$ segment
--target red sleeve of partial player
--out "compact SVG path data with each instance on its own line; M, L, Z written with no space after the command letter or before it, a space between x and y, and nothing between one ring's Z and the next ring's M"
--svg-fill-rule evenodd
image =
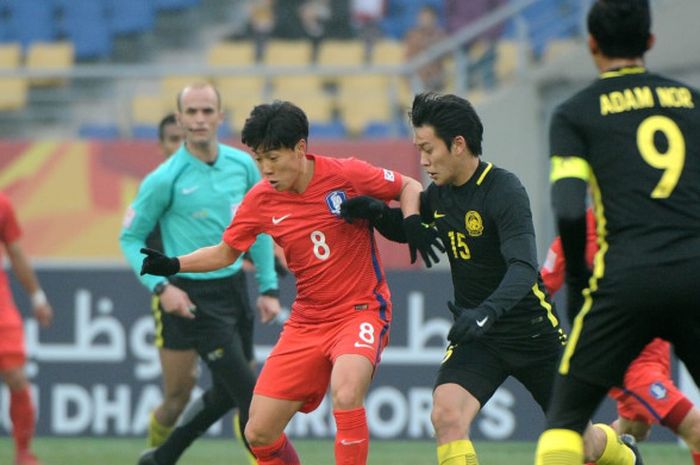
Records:
M16 241L21 235L21 230L15 214L15 212L9 199L6 195L0 193L0 242L7 244Z
M401 192L403 181L401 174L392 170L377 167L361 160L352 158L344 160L343 167L345 177L353 183L353 186L360 195L367 195L387 201L398 199Z
M254 242L258 234L263 232L261 222L255 206L259 204L259 194L264 187L264 183L258 183L246 194L241 203L233 212L233 217L229 225L224 232L222 239L226 244L235 249L245 253Z
M550 295L554 295L561 287L563 285L565 273L565 261L560 238L556 237L548 249L545 261L540 270L544 285Z

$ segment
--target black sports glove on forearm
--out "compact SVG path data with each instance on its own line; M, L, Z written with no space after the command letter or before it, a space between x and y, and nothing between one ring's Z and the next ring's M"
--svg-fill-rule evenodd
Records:
M557 224L560 234L566 264L565 281L567 288L567 315L571 324L581 308L584 300L582 293L584 289L588 287L588 283L591 276L591 271L588 267L585 257L586 235L586 218L585 216L571 220L559 219Z
M169 257L156 250L148 248L141 248L140 252L146 255L143 260L140 275L148 274L160 276L169 276L178 273L180 269L180 263L178 258L174 257Z
M341 216L350 223L355 219L367 219L373 227L377 229L385 238L395 242L406 243L406 237L403 228L403 216L400 208L391 208L384 202L369 196L360 196L346 200L341 206Z
M453 316L455 321L447 336L448 340L454 345L467 343L483 336L491 327L495 323L497 316L495 311L487 307L465 308L448 301L448 307Z
M428 268L432 267L431 258L433 263L439 263L439 258L433 249L434 247L441 252L446 251L435 228L423 224L419 214L414 214L403 219L403 227L409 246L410 251L411 263L415 263L417 256L416 252L419 252L425 263Z

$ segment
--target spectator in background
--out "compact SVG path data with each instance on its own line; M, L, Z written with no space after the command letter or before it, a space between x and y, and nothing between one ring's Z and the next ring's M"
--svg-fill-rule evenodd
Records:
M351 0L351 22L356 36L364 41L366 46L365 53L366 58L369 58L373 44L383 35L380 27L380 23L384 16L385 12L385 0Z
M497 77L495 73L496 48L497 42L503 31L503 25L499 25L483 33L474 40L467 44L468 64L467 75L469 88L480 86L486 89L492 89L497 83ZM444 0L444 6L448 33L452 34L466 26L472 24L491 12L506 4L509 0Z
M307 38L312 41L313 49L312 61L316 60L320 43L326 34L326 26L332 15L330 0L307 0L299 6L298 13L302 28Z
M255 51L256 61L261 61L265 50L266 45L276 26L275 7L275 0L251 0L248 4L248 35L252 37L255 43Z
M439 23L438 13L434 7L430 5L426 5L421 8L418 15L416 26L407 32L405 39L405 54L407 61L419 54L441 40L445 38L446 35ZM440 90L444 87L445 77L444 61L442 57L420 68L418 72L424 90Z
M40 461L31 453L30 444L34 434L35 422L35 408L31 397L29 382L25 373L26 355L22 320L13 300L8 282L6 273L0 269L0 376L9 389L10 399L9 411L15 445L15 465L40 465ZM42 327L50 326L53 316L53 311L22 248L18 242L21 232L13 207L8 197L0 192L0 242L4 247L9 258L12 270L31 300L34 315Z

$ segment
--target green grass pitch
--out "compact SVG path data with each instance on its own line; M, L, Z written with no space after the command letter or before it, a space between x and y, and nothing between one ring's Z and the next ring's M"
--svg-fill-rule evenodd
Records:
M136 465L136 460L145 443L143 439L39 438L34 440L34 448L44 465ZM436 465L434 444L427 441L391 441L373 440L370 446L369 465ZM234 440L214 439L200 439L188 450L177 465L248 465L239 446ZM489 442L475 442L481 465L532 465L535 446L534 442ZM688 451L674 444L663 443L647 443L640 445L646 465L688 465L692 464ZM303 465L333 465L333 445L331 441L294 440ZM0 441L0 465L13 464L13 449L11 440L4 436Z

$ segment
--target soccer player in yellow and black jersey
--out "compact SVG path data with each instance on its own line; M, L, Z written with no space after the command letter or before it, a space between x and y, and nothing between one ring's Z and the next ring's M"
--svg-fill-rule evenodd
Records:
M477 465L477 454L468 436L471 424L481 408L508 377L513 376L525 386L544 411L549 403L557 364L566 338L538 273L534 227L527 193L515 174L480 160L483 126L469 101L454 95L426 93L415 97L411 113L415 144L420 153L421 164L433 181L420 198L420 217L403 219L400 209L390 209L383 202L367 197L357 197L344 202L340 212L348 219L367 218L384 235L393 240L408 242L428 263L432 249L402 234L408 221L433 223L449 257L455 297L447 306L456 320L448 335L450 343L437 376L431 419L436 432L438 464L443 465ZM616 442L609 444L617 452L611 455L604 450L605 436L601 428L591 428L588 436L588 458L602 465L619 465L618 455L633 454L626 446Z
M597 0L588 13L589 48L601 77L557 108L551 122L551 172L553 205L569 271L566 278L570 294L580 298L580 309L559 368L545 433L539 438L536 465L580 465L583 448L580 433L610 387L621 383L625 368L654 336L671 341L697 383L700 379L700 286L700 109L700 94L685 84L645 71L643 57L654 43L648 0ZM596 256L590 281L584 258L586 189L591 186L600 250Z

